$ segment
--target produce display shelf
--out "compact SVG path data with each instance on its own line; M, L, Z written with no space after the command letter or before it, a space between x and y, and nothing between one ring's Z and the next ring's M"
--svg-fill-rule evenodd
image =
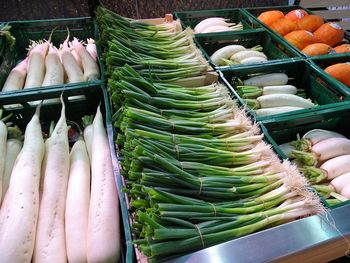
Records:
M278 37L279 39L292 48L301 56L305 57L306 58L314 58L303 53L297 48L284 39L283 37L257 18L262 12L273 10L278 10L284 13L285 14L289 12L290 11L297 9L301 9L305 11L309 14L315 14L315 13L308 9L298 5L293 5L289 6L275 6L263 7L243 8L243 9L252 19L256 20L256 22ZM329 54L325 55L317 56L321 58L328 57L341 57L345 54L339 53L340 54L334 53ZM347 32L344 36L345 41L348 42L350 41L350 37ZM326 22L331 22L326 19L323 20Z
M291 47L282 42L278 37L268 31L264 29L256 29L258 30L227 32L222 32L214 34L199 34L195 35L195 41L207 60L211 63L216 70L220 69L229 68L236 68L245 67L245 65L223 66L219 66L215 64L211 61L210 56L217 50L225 46L234 44L243 46L247 48L251 48L257 45L261 45L263 48L263 52L265 53L269 60L258 64L262 66L269 63L273 62L282 61L286 59L296 58L300 57L298 53L294 51Z
M234 22L241 20L245 30L237 32L224 32L195 35L195 42L209 61L212 53L219 48L229 44L245 44L250 47L260 44L264 47L264 51L272 60L265 63L232 67L218 67L212 63L216 71L208 72L206 76L189 78L179 84L191 86L200 83L207 84L217 80L227 86L231 93L231 97L244 105L242 100L235 91L229 80L234 76L244 76L251 73L271 72L275 70L286 70L294 79L296 86L302 86L310 97L314 98L321 106L310 109L260 118L250 111L246 112L258 123L265 135L265 139L282 160L286 157L276 144L281 142L301 131L313 127L322 127L342 131L350 138L350 128L346 126L346 120L350 118L350 92L347 87L326 74L322 69L326 65L336 62L350 61L349 55L308 58L282 38L256 19L256 14L262 10L278 9L286 12L300 7L310 13L311 11L298 6L277 6L262 8L226 9L180 12L175 12L175 16L180 19L183 27L192 27L203 18L216 15L230 18ZM350 238L350 202L346 202L338 207L332 207L327 213L331 221L327 221L327 216L311 216L264 230L167 261L172 263L195 262L323 262L344 256L348 246L343 237ZM79 83L41 88L34 88L18 92L10 92L0 93L0 104L6 113L14 113L14 123L24 129L36 106L28 102L46 99L58 99L62 92L66 105L68 119L79 122L84 114L95 114L97 104L101 103L110 145L117 190L118 188L121 215L122 245L123 243L121 262L136 262L131 234L131 218L129 212L128 196L122 190L125 185L121 172L118 150L116 146L112 115L112 104L105 86L105 68L100 47L97 45L98 58L102 80L86 83ZM64 40L67 34L66 26L70 28L71 35L83 39L90 36L99 41L99 33L97 23L90 16L81 18L26 21L12 21L12 34L16 37L18 54L13 56L13 64L25 55L29 39L37 40L48 37L52 29L56 27L52 41L56 45ZM43 105L41 117L47 129L52 116L58 119L61 106L56 100L55 104L48 102ZM0 75L0 85L5 79L4 75ZM337 227L332 226L333 219Z
M296 118L300 114L313 110L336 107L349 95L349 89L342 87L345 85L335 85L326 74L315 69L308 61L302 60L287 61L287 60L282 62L270 63L263 66L259 65L253 65L243 68L236 68L224 69L219 71L230 90L234 95L242 106L246 106L243 100L236 92L236 84L233 82L238 79L245 79L248 75L276 73L285 73L290 79L288 83L295 86L299 89L305 89L306 97L311 99L317 106L313 108L300 110L279 114L264 116L257 116L254 110L247 109L254 118L258 121L266 120L280 116L284 116L292 118Z
M190 27L193 29L198 23L207 18L214 17L220 17L230 19L230 23L237 23L241 22L243 26L243 30L247 30L262 27L260 23L259 23L245 12L241 9L237 8L232 9L223 9L207 10L191 11L175 12L174 14L175 18L180 19L183 28Z

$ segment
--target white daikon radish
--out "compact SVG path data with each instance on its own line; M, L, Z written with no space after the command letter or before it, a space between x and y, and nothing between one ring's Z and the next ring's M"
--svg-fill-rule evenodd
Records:
M51 43L49 49L49 50L45 60L46 71L42 86L60 85L64 83L64 71L63 66L59 57L59 55L57 50Z
M347 184L342 190L340 193L341 195L348 199L350 199L350 184Z
M326 171L327 173L327 178L330 180L335 178L340 175L345 173L350 172L350 155L342 155L328 160L322 164L320 168Z
M71 52L79 66L83 71L83 67L80 56L79 55L75 49L71 46L71 41L70 44Z
M33 262L67 262L65 235L65 224L64 219L69 170L69 154L68 131L65 114L65 105L61 97L62 105L61 115L54 130L49 138L45 141L45 159L42 171L44 177L43 184L43 191L40 203L40 209L38 223L37 234L33 258Z
M97 80L101 77L100 76L99 68L97 63L91 56L84 46L80 43L78 39L74 38L73 42L72 42L74 49L78 54L80 56L83 67L84 75L84 80L86 81L90 81Z
M212 54L210 58L211 59L213 63L218 65L220 63L221 59L228 59L234 54L240 51L246 50L246 48L240 45L229 45L219 49Z
M2 184L2 196L0 200L0 204L1 204L8 189L10 180L11 173L16 159L19 153L22 148L23 143L22 142L22 138L23 136L21 130L17 127L9 127L8 129L8 133L6 145L6 150L5 163L4 174Z
M230 59L235 61L240 62L245 59L253 57L261 57L266 59L267 61L267 56L262 52L251 50L245 50L238 52L231 56Z
M90 38L88 38L87 41L86 49L94 60L96 63L97 61L97 52L96 45L94 39Z
M17 65L12 69L7 78L2 89L3 92L8 91L20 90L23 89L27 73L28 60L28 56L27 58L23 60Z
M330 182L330 185L334 187L337 193L341 193L341 192L346 186L350 184L350 172L349 172L342 174L335 178Z
M276 94L293 94L293 95L297 94L297 89L295 86L291 85L279 85L277 86L267 86L263 87L263 95Z
M288 82L288 77L286 74L282 73L269 73L271 74L266 74L257 76L244 80L244 85L247 86L259 86L259 87L263 86L282 85L286 85Z
M230 20L228 19L227 19L219 17L212 17L205 19L200 22L196 25L194 29L195 33L201 33L203 29L204 29L210 26L219 25L225 23Z
M240 64L252 64L266 62L267 60L266 58L258 56L253 56L255 57L250 57L242 59L240 62Z
M279 106L281 107L263 108L255 110L255 112L257 115L258 116L265 116L275 114L279 114L288 112L302 109L305 109L301 107L287 106Z
M33 46L29 52L28 58L29 57L27 68L27 74L24 86L24 88L26 88L41 87L45 76L45 58L49 47L49 43L47 42L43 42L45 43L34 43Z
M306 108L310 108L315 106L311 101L292 94L271 94L269 95L264 95L257 98L257 100L262 108L266 108L279 107L288 106Z
M17 158L11 174L10 184L2 205L0 212L0 248L1 262L31 262L34 246L36 234L37 220L39 212L39 184L41 172L41 166L45 149L39 117L40 111L40 106L39 104L34 115L26 128L23 148Z
M74 144L71 150L70 157L70 164L69 179L67 193L65 216L65 228L66 238L67 256L69 262L87 262L87 241L88 221L90 197L90 163L85 143L82 139L78 139Z
M312 151L317 157L318 161L322 162L335 157L342 155L350 154L350 140L346 138L331 138L324 140L312 146Z
M345 136L339 133L332 131L321 129L313 129L303 135L302 139L306 139L313 145L324 140L331 138L346 138Z
M104 127L102 115L100 111L100 107L98 107L96 115L93 122L93 130L91 168L92 175L91 180L91 195L88 226L88 262L117 262L120 256L120 239L119 204L118 195L115 182L109 145L106 131Z
M72 54L68 45L69 33L67 37L62 46L62 48L60 52L61 54L62 63L66 74L67 74L67 81L68 83L72 83L83 82L84 80L84 75L81 68Z

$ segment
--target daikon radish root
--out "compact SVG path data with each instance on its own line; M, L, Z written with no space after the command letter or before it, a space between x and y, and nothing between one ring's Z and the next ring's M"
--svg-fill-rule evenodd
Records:
M346 138L345 136L339 133L333 131L321 129L313 129L303 135L302 139L306 139L312 144L310 145L314 145L324 140L331 138Z
M350 140L346 138L330 138L325 140L324 140L312 146L312 150L316 155L318 159L318 161L322 162L335 157L342 155L350 154Z
M96 63L97 61L97 52L96 45L94 39L90 38L88 38L87 41L86 49L94 60Z
M349 166L350 160L350 155L342 155L337 157L336 157L329 160L323 163L320 168L326 171L327 171L327 178L329 179L333 179L340 175L345 173L350 172L350 164Z
M45 160L42 170L44 178L43 183L43 192L40 204L37 233L33 258L33 262L67 262L65 235L65 224L64 219L69 170L69 154L68 131L65 114L65 105L61 96L62 107L61 114L56 126L51 135L46 141Z
M71 48L71 52L75 59L78 64L83 71L83 67L80 56L79 55L75 49L74 48L71 42L69 42L69 47Z
M87 243L88 262L116 262L120 256L120 235L119 212L119 204L118 195L115 183L110 150L106 131L104 127L102 115L100 111L100 107L98 107L96 115L93 122L93 130L91 168L92 177L91 180L91 195L88 226L88 245Z
M288 77L286 74L282 73L268 73L270 74L266 74L253 77L249 78L244 81L244 85L251 86L260 86L258 87L265 86L284 85L286 85L288 82Z
M49 47L49 50L47 55L45 59L46 72L45 75L42 85L43 86L59 85L64 84L64 71L63 66L59 57L58 51L57 50L51 43Z
M65 228L66 238L67 256L69 262L87 262L87 237L90 196L90 162L85 143L80 137L74 144L71 150L70 157L70 164L69 179L67 193L65 216Z
M92 123L94 118L91 114L90 116L87 115L82 118L84 128L83 135L87 150L90 161L91 163L92 154L91 149L92 145L93 129Z
M246 50L246 48L240 45L229 45L219 49L212 54L210 58L214 64L220 65L221 59L229 59L231 56L240 51Z
M10 184L0 211L0 253L2 262L31 262L34 247L36 232L38 213L39 215L39 184L41 172L41 166L45 149L39 117L40 111L40 106L39 104L34 115L26 128L23 148L17 158L11 174Z
M266 108L258 109L254 112L256 112L257 116L265 116L275 114L279 114L288 112L302 109L305 109L301 107L285 106L281 106L279 107Z
M310 108L315 106L311 101L292 94L272 94L268 95L264 95L257 98L258 101L262 109L263 108L268 108L277 107L288 106L306 108Z
M101 77L100 76L99 68L97 63L91 56L84 46L80 43L78 39L74 38L73 42L72 42L74 49L78 54L80 56L83 67L84 75L84 80L86 81L90 81L97 80Z
M217 25L208 27L204 29L201 33L211 33L216 32L233 31L242 30L243 28L242 24L239 24L237 25L233 23L227 23L223 25Z
M83 82L84 80L84 75L76 60L70 51L70 49L68 46L69 32L67 38L64 42L62 46L61 53L62 63L64 68L67 75L67 81L68 83L72 83Z
M49 45L47 42L39 43L41 42L37 43L34 43L31 48L28 55L29 59L27 67L27 74L24 86L24 88L30 88L43 86L42 85L45 75L45 59L48 49Z
M253 57L249 57L241 60L240 63L241 64L246 64L244 65L251 64L260 63L268 61L267 60L267 59L263 57L259 56L255 56Z
M244 50L236 53L229 58L232 60L237 61L241 63L241 61L247 58L256 57L261 57L267 59L267 56L262 52L251 50Z
M28 59L28 57L27 57L12 69L6 80L2 89L3 92L8 91L20 90L23 89L27 73Z
M350 184L347 184L346 187L344 187L340 193L342 196L348 199L350 199Z
M205 19L200 22L195 26L194 31L196 33L200 33L206 28L210 26L224 24L222 23L227 23L225 22L230 20L220 17L211 17L206 19Z
M7 137L6 148L5 165L3 178L2 185L2 196L0 200L0 205L4 199L6 193L8 189L10 180L11 173L16 159L19 153L22 148L23 143L22 142L23 136L21 130L17 127L9 127Z
M350 185L350 172L348 172L343 174L342 174L335 178L330 182L330 185L334 187L334 188L337 193L341 193L342 190L348 185Z
M267 86L263 87L263 95L276 94L290 94L294 95L297 94L297 90L298 91L296 87L292 85L281 85L277 86Z

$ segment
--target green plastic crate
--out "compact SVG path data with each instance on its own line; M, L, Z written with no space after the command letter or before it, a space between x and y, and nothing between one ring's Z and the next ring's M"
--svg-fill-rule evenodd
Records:
M324 57L315 57L310 59L311 62L314 68L322 74L326 76L324 77L334 86L338 86L340 90L341 89L345 96L345 99L348 100L350 99L350 87L348 87L344 84L334 78L324 71L325 68L334 64L339 63L343 63L347 62L350 63L350 53L345 53L341 56L331 57L332 56Z
M58 99L62 93L66 108L66 115L68 122L73 127L77 127L73 122L81 124L81 118L85 115L95 115L97 107L100 104L109 139L112 155L112 159L114 167L114 173L116 182L116 186L119 192L119 196L121 215L121 240L122 246L121 251L122 255L119 262L133 262L130 253L132 253L131 236L128 228L124 225L128 223L127 212L122 193L121 188L121 180L118 168L115 164L113 149L113 139L110 135L110 130L112 126L111 119L108 95L106 89L98 85L87 85L83 88L78 86L69 86L62 92L61 88L42 89L38 92L30 90L26 93L19 93L15 96L9 93L4 93L0 98L0 106L4 111L4 116L10 113L14 115L8 120L18 126L24 132L26 126L34 114L36 106L29 102L45 99ZM40 117L43 132L47 134L51 120L58 121L61 111L61 104L58 102L44 104L41 106ZM79 98L78 96L84 96Z
M220 66L216 65L210 60L210 56L217 50L225 46L234 44L241 45L247 48L251 48L257 45L261 45L263 47L263 51L268 57L269 61L258 64L262 66L272 62L274 60L281 60L288 59L296 57L300 57L298 53L294 51L291 47L282 42L278 37L264 29L258 29L254 32L248 31L222 32L214 34L199 34L195 35L195 40L197 44L202 51L204 55L209 61L216 69L233 68L237 68L244 67L247 65L224 66Z
M98 28L92 17L82 17L80 18L69 18L61 19L18 21L13 21L9 22L11 26L11 33L16 39L16 53L13 57L13 61L16 62L25 58L27 54L27 49L30 43L30 40L48 39L52 30L55 29L52 38L52 43L58 48L61 43L67 38L67 27L69 28L71 41L75 37L86 42L86 38L93 38L96 42L98 39ZM98 61L100 70L100 80L92 81L91 83L98 85L104 82L104 67L100 48L97 42ZM55 88L60 87L65 88L69 86L84 85L87 83L85 81L80 83L74 83L55 86L45 87L45 89L55 87ZM4 77L4 73L0 72L0 79L5 77L6 79L7 73ZM33 88L33 90L39 90L40 88Z
M243 30L248 30L256 28L261 26L254 18L250 17L247 13L240 9L235 8L233 9L220 9L206 10L194 11L174 12L175 18L180 19L183 28L190 27L193 29L198 23L207 18L212 17L220 17L230 19L230 22L237 23L241 22L243 26Z
M334 107L340 104L346 95L341 87L330 82L326 76L313 68L310 63L304 60L300 60L298 61L287 61L275 63L271 63L263 66L258 65L239 69L235 69L233 68L221 71L221 75L226 83L230 88L231 92L237 97L240 104L245 105L243 101L235 91L235 85L234 81L238 78L242 80L247 79L249 75L254 74L283 73L287 74L290 79L288 83L296 86L297 88L305 90L306 96L319 105L313 108L300 110L279 114L264 116L257 116L253 110L249 110L250 114L258 121L264 121L276 118L279 116L284 116L292 118L296 118L300 114L319 109Z
M293 119L282 117L269 122L267 122L262 125L266 140L274 146L276 152L283 158L288 159L277 145L287 142L292 141L297 139L297 133L301 137L307 132L313 129L325 129L338 132L350 138L350 127L347 122L350 118L350 102L348 101L337 107L319 110L301 114L297 118ZM350 201L341 203L341 205L350 203Z

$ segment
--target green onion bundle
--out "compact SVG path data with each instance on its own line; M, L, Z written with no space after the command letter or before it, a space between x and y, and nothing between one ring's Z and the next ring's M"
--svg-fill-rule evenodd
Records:
M136 69L144 77L150 79L156 79L164 81L173 81L177 79L202 75L208 68L208 64L196 47L193 42L193 35L191 29L179 31L176 23L166 23L159 25L150 25L120 16L100 6L97 10L97 19L100 25L101 31L101 42L106 46L105 51L105 60L108 68L107 72L110 76L115 69L122 67L127 64Z

